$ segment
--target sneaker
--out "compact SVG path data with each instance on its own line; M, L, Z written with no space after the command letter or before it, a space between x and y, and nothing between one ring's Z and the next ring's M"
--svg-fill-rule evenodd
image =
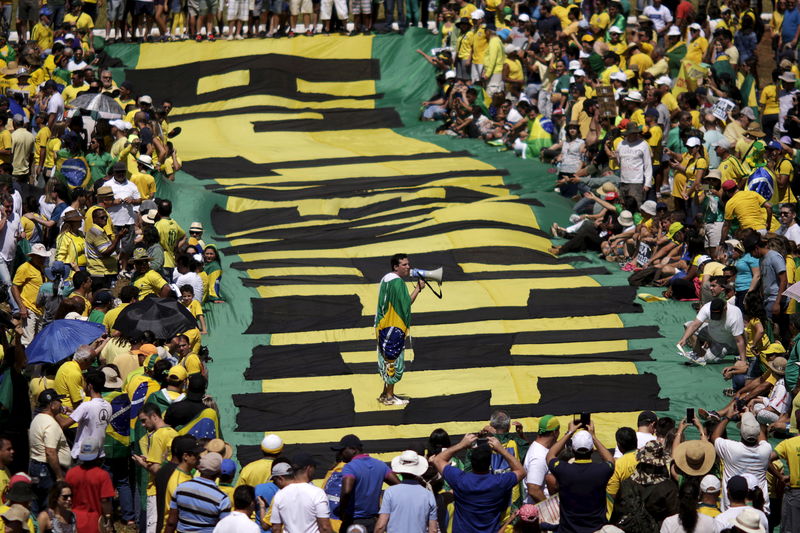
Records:
M207 36L208 41L213 42L217 39L213 33Z
M309 29L305 32L305 36L309 36L309 37L314 35L314 34L313 30Z
M409 402L409 400L400 398L396 396L393 396L387 400L387 405L407 405Z
M238 40L244 40L244 36L243 36L240 34L239 34L235 36L235 39Z
M195 38L196 42L202 42L203 38L204 37L200 34L197 34Z
M295 34L294 30L289 30L287 33L287 37L292 38L296 35Z
M225 38L226 40L230 41L234 39L233 35L232 34L228 34Z

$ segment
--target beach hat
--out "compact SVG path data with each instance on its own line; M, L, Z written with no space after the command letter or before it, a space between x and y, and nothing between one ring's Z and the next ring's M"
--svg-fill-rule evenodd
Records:
M8 522L20 522L20 528L25 531L29 531L28 522L30 518L31 514L30 510L21 504L16 503L12 505L1 515L3 521Z
M72 210L65 212L62 217L62 221L67 222L80 221L84 219L84 216L80 214L77 210L72 209Z
M775 374L781 376L785 374L787 363L787 359L783 357L779 356L773 359L773 360L766 363L768 368Z
M50 252L46 249L44 245L40 243L36 243L32 245L31 244L31 248L27 255L30 256L34 255L39 256L45 258L50 258Z
M672 27L671 25L667 33L667 36L679 36L681 35L681 31L678 27L673 25Z
M135 248L131 261L135 262L140 261L149 261L153 259L148 255L146 250L143 248Z
M729 239L723 242L730 245L735 249L739 250L740 252L744 253L744 247L741 241L737 239Z
M113 196L114 195L113 190L110 186L102 186L97 189L96 195L98 198L100 197L104 197Z
M761 127L758 123L752 122L748 127L745 133L748 135L758 138L762 138L766 136Z
M155 168L154 167L152 163L152 157L148 155L144 154L137 156L136 161L140 164L141 164L147 168L151 169Z
M150 209L143 215L142 216L142 221L148 224L155 224L156 221L155 218L158 214L158 210L156 209Z
M653 200L646 200L640 207L640 211L647 214L651 216L655 216L657 211L657 203Z
M703 177L703 181L707 179L714 179L722 181L721 180L722 176L720 171L717 169L713 169L709 171L707 175Z
M118 372L112 367L108 366L104 366L101 370L105 377L104 388L109 390L114 389L118 389L122 387L123 381L120 376Z
M628 210L623 210L618 216L617 220L621 226L625 227L629 227L634 225L633 214Z
M260 445L261 449L264 453L276 454L280 452L283 448L284 444L281 438L274 434L269 434L264 437Z
M795 83L797 80L796 76L793 72L789 71L787 71L782 74L779 78L781 81L789 83Z
M639 133L642 131L640 126L633 122L628 122L628 123L625 129L622 133L624 134L622 135L627 135Z
M625 98L626 101L637 102L642 102L643 100L642 94L638 91L633 90L635 91L630 91L626 97Z
M746 533L766 533L764 528L761 523L761 514L755 508L746 508L736 516L733 525L738 529Z
M690 476L701 476L707 474L715 464L716 456L714 445L707 441L691 440L682 442L676 446L673 452L673 458L677 466L686 474Z
M408 474L420 477L428 470L428 462L425 458L420 456L414 450L406 450L400 455L393 458L391 462L391 467L393 472L401 474Z
M656 439L648 442L636 452L636 459L639 464L655 467L661 467L661 471L655 470L650 470L646 471L638 468L631 476L632 481L644 485L652 485L664 480L668 479L667 466L669 462L669 457L664 448Z
M573 435L571 439L572 447L575 451L580 452L586 452L591 451L594 447L592 435L587 431L583 430L579 430Z
M209 440L205 447L208 452L213 452L218 453L225 459L229 459L233 454L232 446L224 441L225 440L218 438Z
M693 23L689 25L688 28L694 30L698 30L698 31L702 30L702 28L700 24L696 23Z
M596 193L599 195L604 195L611 192L619 193L619 189L614 183L610 181L605 181L601 186L596 189Z

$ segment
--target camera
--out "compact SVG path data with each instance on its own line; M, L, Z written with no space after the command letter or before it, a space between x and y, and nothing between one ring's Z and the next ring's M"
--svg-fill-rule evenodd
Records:
M475 435L477 435L477 439L473 445L473 449L481 446L488 446L488 437L492 435L486 430L482 430Z
M199 350L198 356L202 362L207 363L209 362L213 362L213 358L210 356L209 352L208 347L205 346L201 346Z

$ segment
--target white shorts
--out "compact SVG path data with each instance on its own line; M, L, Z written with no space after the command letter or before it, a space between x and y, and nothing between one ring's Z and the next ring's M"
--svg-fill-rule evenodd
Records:
M477 82L481 80L483 75L484 65L480 64L472 63L471 68L471 79L473 82Z
M704 225L705 233L704 239L706 248L714 248L720 245L722 234L723 222L717 222L713 223L707 223Z
M486 91L490 97L496 93L504 93L504 83L502 77L502 73L495 73L489 79L486 87Z
M292 16L296 16L300 14L309 14L313 13L313 6L311 0L290 0L289 4L290 6L290 13Z
M146 521L146 533L155 533L157 528L156 529L157 521L157 499L156 495L148 495L147 498ZM169 513L169 509L165 509L165 513Z
M249 0L228 0L227 11L227 21L247 21L249 18Z
M332 19L332 5L336 6L337 17L341 20L347 20L348 16L348 11L347 0L321 0L320 9L320 20L324 21Z

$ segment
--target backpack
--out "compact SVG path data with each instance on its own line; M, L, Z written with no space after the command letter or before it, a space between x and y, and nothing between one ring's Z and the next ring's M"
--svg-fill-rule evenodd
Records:
M641 492L640 486L627 478L620 486L620 490L616 497L615 514L619 511L621 515L616 521L616 525L621 529L627 533L651 533L658 532L660 528L658 523L650 514L647 510Z

